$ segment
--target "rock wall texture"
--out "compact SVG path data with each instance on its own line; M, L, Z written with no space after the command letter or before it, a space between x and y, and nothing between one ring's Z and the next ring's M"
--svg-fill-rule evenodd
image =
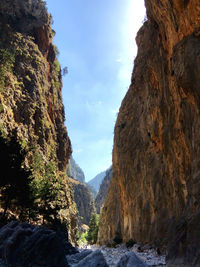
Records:
M85 176L83 171L80 167L75 161L73 157L71 155L69 162L67 166L67 173L68 177L70 177L82 183L85 183Z
M100 214L100 211L106 199L111 178L112 178L112 167L110 167L106 172L106 174L100 186L99 191L95 199L95 205L97 213Z
M7 140L13 130L17 130L17 138L22 147L26 152L24 167L29 169L36 178L35 183L40 184L39 180L47 176L51 186L54 186L57 182L62 183L61 195L59 201L62 201L63 208L59 212L59 217L68 224L69 236L75 236L74 228L76 227L75 208L71 186L67 178L64 174L67 163L71 154L71 144L64 123L65 117L61 91L62 85L62 80L60 66L56 58L57 49L52 43L54 32L51 28L51 17L47 12L44 1L38 0L16 0L10 1L2 0L0 3L0 125L1 135ZM57 204L54 200L51 204L52 211ZM15 208L16 217L18 215Z
M74 194L74 200L76 204L78 212L78 218L79 228L83 224L89 225L90 219L92 214L96 212L94 201L92 194L88 187L84 184L77 181L78 180L70 179L71 183L72 182Z
M113 177L110 185L107 199L102 212L99 231L98 242L102 244L114 238L116 234L120 234L124 241L134 238L137 242L167 245L175 244L176 250L175 255L172 253L173 249L169 249L168 266L199 266L199 253L199 244L197 244L198 220L200 205L200 143L199 132L200 122L199 107L200 95L199 91L200 77L200 4L198 0L177 1L167 0L160 1L146 0L147 20L137 34L138 55L135 60L131 83L130 87L122 103L115 127L113 157ZM178 228L178 234L173 236L173 243L169 237L174 230Z

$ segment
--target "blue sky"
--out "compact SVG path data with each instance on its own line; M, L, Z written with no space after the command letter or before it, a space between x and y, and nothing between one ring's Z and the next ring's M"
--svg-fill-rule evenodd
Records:
M91 179L100 172L108 168L112 162L113 132L118 110L128 88L129 87L134 58L137 52L135 41L136 34L141 25L145 15L145 10L143 0L63 0L57 1L53 0L47 0L48 11L52 14L54 22L52 26L56 33L54 40L54 44L58 47L60 54L58 59L63 69L67 65L69 73L63 77L63 101L65 108L67 129L72 143L73 151L73 156L76 161L83 170L87 181Z

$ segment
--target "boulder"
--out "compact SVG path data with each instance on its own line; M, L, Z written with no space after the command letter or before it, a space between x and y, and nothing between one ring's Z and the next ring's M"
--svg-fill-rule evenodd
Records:
M6 262L8 266L33 267L43 267L61 267L67 266L67 260L66 262L64 243L54 231L40 226L35 226L25 223L11 222L0 229L0 259Z
M67 261L69 265L77 264L86 257L93 252L92 251L92 250L85 249L85 250L82 251L82 252L71 255L68 255L67 257Z
M70 265L73 267L108 267L108 266L102 253L100 250L97 250L91 253L87 256L85 257L78 263L74 265Z
M148 265L141 260L136 254L132 252L129 252L125 254L120 260L117 265L117 267L148 267Z

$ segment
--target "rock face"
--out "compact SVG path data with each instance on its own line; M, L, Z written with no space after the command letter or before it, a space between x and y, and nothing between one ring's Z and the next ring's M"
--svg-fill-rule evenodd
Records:
M73 157L71 155L69 163L67 166L67 175L72 178L82 183L85 183L85 176L83 171L80 167L75 161Z
M181 0L174 1L162 0L164 1L146 0L147 15L148 19L139 31L136 39L138 47L138 54L135 60L131 83L130 87L121 105L115 128L113 156L113 177L111 181L107 198L102 213L99 232L98 243L104 243L114 238L117 234L121 236L124 242L134 238L137 242L167 245L170 240L170 233L184 220L184 227L179 228L179 235L176 239L176 254L173 261L178 257L183 259L184 267L191 263L186 253L197 260L196 248L190 249L190 245L200 248L196 241L196 232L199 227L196 219L200 209L199 201L200 183L200 140L199 136L200 118L199 98L200 66L200 2L196 0L185 1ZM168 262L173 253L169 252ZM174 266L181 266L177 262Z
M99 191L96 197L95 201L95 205L97 213L100 214L101 207L102 207L105 201L107 195L110 182L112 175L112 167L110 167L106 172L106 174L100 186Z
M51 18L46 9L44 1L38 0L15 0L11 2L4 0L0 1L0 132L7 143L14 129L17 135L17 140L25 152L24 168L28 168L31 172L34 178L32 186L35 184L34 190L36 190L38 185L43 186L46 182L46 189L48 184L50 188L57 190L56 186L61 186L59 199L62 203L63 209L59 210L58 218L67 223L69 232L69 236L75 236L76 219L75 216L76 212L71 187L67 177L64 175L65 169L71 153L71 144L64 123L65 118L62 100L62 80L60 66L56 58L56 48L52 42L54 34L51 28ZM46 206L53 211L57 204L54 198L51 202L47 201ZM16 219L20 215L16 205L11 212L15 213ZM38 211L41 220L44 212ZM1 204L0 208L4 208Z
M90 218L92 214L96 212L96 211L92 194L86 185L81 183L76 180L70 179L70 180L72 183L74 194L74 200L76 204L78 212L78 217L79 225L80 227L82 223L83 224L89 225Z

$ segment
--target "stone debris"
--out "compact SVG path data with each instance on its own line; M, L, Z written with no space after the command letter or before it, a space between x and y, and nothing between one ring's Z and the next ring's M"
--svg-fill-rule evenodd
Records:
M71 267L110 267L107 264L103 254L102 253L100 249L95 249L97 250L92 251L92 253L90 253L76 264L73 264L69 266ZM84 251L80 253L81 255Z
M117 267L148 267L148 265L139 258L134 252L130 251L131 252L126 252L125 254L120 260L117 265Z
M100 246L92 245L88 245L79 249L79 251L83 251L85 249L89 249L94 251L98 249L100 249L109 267L116 267L122 257L126 254L130 252L134 252L143 262L147 264L147 266L156 267L162 267L166 266L165 256L164 254L159 256L157 254L156 250L151 248L143 249L143 252L137 252L138 246L136 243L132 248L127 248L126 245L122 244L123 245L120 245L116 248L111 248L104 246L98 247Z

